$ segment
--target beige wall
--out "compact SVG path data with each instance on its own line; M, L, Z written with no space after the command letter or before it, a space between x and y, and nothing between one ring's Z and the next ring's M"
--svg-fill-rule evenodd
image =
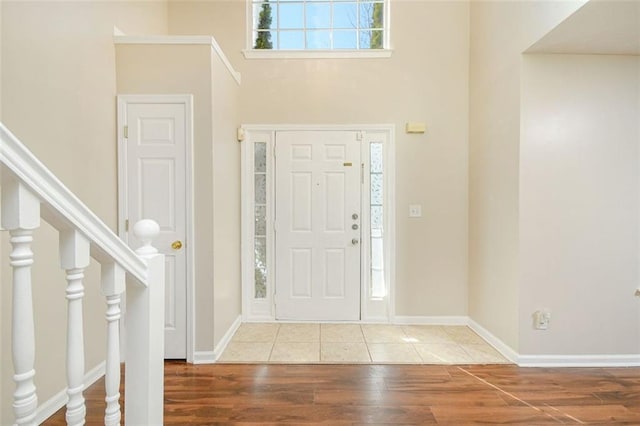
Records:
M469 181L469 316L513 349L518 350L518 262L518 226L520 111L520 91L521 53L585 2L472 1L470 14L471 30L470 58Z
M132 32L165 33L167 29L167 11L165 2L24 2L2 1L1 52L2 61L1 86L2 121L73 191L110 226L116 228L115 51L112 40L113 26ZM39 401L45 401L65 387L64 362L66 311L64 295L65 279L58 266L57 233L45 224L36 234L34 249L36 260L34 272L34 304L36 311L36 381ZM104 347L104 300L99 294L99 268L93 263L87 272L85 309L86 370L93 368L103 359ZM2 293L0 306L2 335L2 414L0 424L10 424L12 417L11 398L14 388L11 372L10 321L11 288L6 256L2 256ZM2 241L3 254L8 252L7 235L3 232Z
M240 174L239 145L235 139L235 131L238 125L237 112L237 84L210 45L141 45L118 45L116 50L117 74L117 89L119 94L194 94L194 140L193 155L194 161L195 271L195 350L199 352L211 352L241 312L240 288L240 198L239 178Z
M522 76L522 133L520 149L520 354L639 354L640 324L637 320L638 300L633 295L638 282L639 178L640 57L604 55L525 55ZM532 312L542 308L550 309L552 317L550 330L540 332L532 328Z
M118 45L116 50L117 76L117 90L119 94L194 94L194 144L193 149L194 167L193 171L194 181L195 258L194 262L196 266L194 273L195 285L196 351L213 351L213 333L212 326L214 319L212 307L213 295L213 264L211 258L213 251L213 226L212 149L211 58L211 48L206 45Z
M169 8L169 29L172 34L213 34L243 79L240 91L240 121L247 124L285 123L289 124L394 123L396 127L397 166L396 183L397 212L396 315L406 316L467 315L467 151L469 8L466 2L436 2L400 1L392 2L391 14L393 55L390 59L330 60L245 60L240 52L245 46L245 2L228 0L204 2L171 2ZM406 121L427 122L428 130L425 135L406 135L403 130ZM408 219L408 204L423 204L423 218Z
M214 348L218 345L233 323L241 314L241 228L240 145L236 138L236 131L240 124L239 115L239 97L240 87L227 70L219 56L214 54L211 58L212 79L213 129L213 245L214 285L213 306L214 318L213 325Z

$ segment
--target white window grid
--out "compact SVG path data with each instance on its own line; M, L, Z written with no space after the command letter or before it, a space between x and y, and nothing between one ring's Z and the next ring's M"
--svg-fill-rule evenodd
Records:
M249 49L262 50L264 49L255 49L255 40L260 32L271 32L272 36L275 35L275 40L272 40L273 46L272 50L289 50L280 48L281 40L280 33L302 33L303 50L344 50L352 49L359 50L369 50L371 47L363 47L362 35L368 32L377 31L381 33L382 46L370 50L388 49L389 0L269 0L268 2L275 11L275 25L268 29L258 29L260 12L263 4L268 3L263 0L248 0L252 25L249 37ZM307 5L318 5L321 4L329 5L331 26L325 27L317 26L307 27ZM355 24L349 27L334 27L335 19L334 12L336 4L352 4L356 5ZM280 5L297 5L302 6L302 26L281 28L281 10ZM364 5L371 6L378 3L383 7L382 26L375 28L370 25L361 26L361 9ZM330 45L321 49L309 47L308 33L321 33L328 33ZM356 46L345 48L335 47L335 39L334 35L340 33L355 33Z

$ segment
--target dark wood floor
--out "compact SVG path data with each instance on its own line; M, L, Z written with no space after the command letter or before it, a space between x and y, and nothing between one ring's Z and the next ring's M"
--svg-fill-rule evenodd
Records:
M407 365L191 365L180 362L167 362L165 382L165 424L232 424L259 425L324 423L330 425L381 424L397 425L416 424L440 424L457 425L489 423L536 425L549 424L621 424L640 425L640 368L548 369L521 368L510 365L439 366ZM88 403L87 424L102 424L104 389L101 380L84 393ZM64 410L60 411L44 424L50 425L64 425Z

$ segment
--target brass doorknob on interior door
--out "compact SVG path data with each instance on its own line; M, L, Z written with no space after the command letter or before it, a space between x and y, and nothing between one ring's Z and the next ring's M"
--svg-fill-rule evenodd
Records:
M172 249L177 250L181 249L183 245L181 241L179 240L175 240L171 245Z

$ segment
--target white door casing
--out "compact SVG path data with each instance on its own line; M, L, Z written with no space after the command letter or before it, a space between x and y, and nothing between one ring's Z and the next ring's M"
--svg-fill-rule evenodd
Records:
M351 131L276 131L275 152L275 246L275 305L276 320L360 320L361 188L360 132Z
M122 141L119 151L119 191L121 234L131 247L137 248L140 244L130 230L139 219L153 219L160 224L160 234L152 244L165 256L166 279L165 284L165 358L187 359L187 328L188 246L191 242L189 237L190 197L188 173L190 160L191 134L191 96L145 96L137 97L133 95L119 97L119 126L122 130Z

